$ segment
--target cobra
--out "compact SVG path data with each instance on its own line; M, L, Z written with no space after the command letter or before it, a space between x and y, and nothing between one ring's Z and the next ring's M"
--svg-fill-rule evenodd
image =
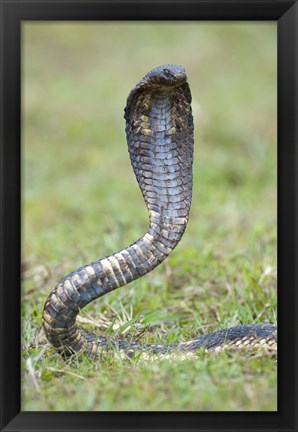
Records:
M129 93L125 109L126 134L131 163L149 213L149 227L144 235L128 247L111 255L83 266L64 277L51 292L45 303L43 313L43 326L47 339L57 350L72 353L84 351L96 355L103 349L115 346L128 355L136 351L160 355L176 352L180 353L195 352L202 347L209 351L218 350L224 347L251 347L266 346L276 350L277 342L277 327L269 324L255 324L238 326L197 337L192 340L171 345L142 344L138 342L108 341L104 336L96 336L85 332L77 326L76 318L81 309L96 299L147 274L164 261L179 242L187 225L192 196L192 174L194 135L193 120L191 105L191 94L184 67L174 65L163 65L150 71Z

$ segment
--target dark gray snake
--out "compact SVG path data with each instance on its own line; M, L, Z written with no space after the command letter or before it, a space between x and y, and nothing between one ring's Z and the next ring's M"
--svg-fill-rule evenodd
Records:
M246 325L233 327L198 337L190 341L172 345L157 345L134 343L123 341L108 342L105 337L97 337L78 328L76 324L76 317L80 310L95 299L148 273L165 260L179 242L185 230L188 220L192 194L193 128L193 119L191 107L191 95L184 67L172 65L164 65L151 70L134 88L128 96L125 111L127 143L132 166L149 212L149 228L143 236L130 246L110 256L97 260L74 271L62 279L50 294L45 303L43 313L43 326L47 339L57 350L71 353L83 351L96 355L102 349L115 346L128 355L136 351L162 355L173 352L193 352L202 347L210 351L217 350L223 347L266 346L276 350L277 340L277 331L275 326L267 324Z

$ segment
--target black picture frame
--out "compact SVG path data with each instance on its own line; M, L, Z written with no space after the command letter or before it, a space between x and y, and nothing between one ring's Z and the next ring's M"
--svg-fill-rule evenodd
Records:
M2 103L1 126L1 303L1 431L45 430L50 431L79 430L85 431L122 430L150 430L247 431L298 431L297 376L297 315L297 178L295 169L297 165L298 65L298 3L291 0L228 0L161 1L41 0L37 1L19 0L1 0L1 99ZM278 412L54 412L20 412L20 258L21 212L20 198L21 190L21 152L20 145L21 117L20 113L21 91L20 79L21 69L20 57L21 51L21 22L25 20L265 20L277 21L278 27L278 285L278 330L279 334L278 361Z

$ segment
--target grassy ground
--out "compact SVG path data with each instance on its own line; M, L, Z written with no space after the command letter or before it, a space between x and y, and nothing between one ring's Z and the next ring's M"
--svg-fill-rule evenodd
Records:
M141 279L88 306L81 314L82 325L88 329L128 339L136 338L145 342L167 343L182 340L239 323L276 322L276 25L264 23L247 24L111 23L26 23L23 28L23 183L22 406L22 410L222 410L276 410L276 361L266 356L244 356L228 353L215 356L199 353L195 360L150 362L121 359L117 353L106 355L99 363L86 358L65 361L49 347L41 329L41 313L45 299L60 278L77 267L127 246L143 234L148 226L146 210L130 165L125 141L123 111L128 92L146 72L159 64L176 63L186 67L192 92L195 127L195 152L193 201L189 225L179 246L161 266Z

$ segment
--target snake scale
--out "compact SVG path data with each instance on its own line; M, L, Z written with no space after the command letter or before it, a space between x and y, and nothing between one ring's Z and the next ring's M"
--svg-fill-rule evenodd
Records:
M97 355L100 350L110 346L118 348L129 356L136 351L163 355L173 352L183 353L194 352L201 347L209 351L216 351L227 346L236 348L247 346L254 347L265 346L276 350L277 342L277 328L272 324L257 324L236 326L198 337L190 341L169 345L144 344L122 340L114 342L108 341L104 336L95 336L80 329L76 323L76 316L87 304L111 291L139 278L152 270L166 259L179 242L185 230L188 221L192 195L193 131L193 119L191 105L191 94L184 67L173 65L164 65L151 70L129 93L125 110L126 134L131 163L149 213L149 228L143 236L128 247L116 253L83 266L69 274L60 281L48 297L45 303L43 313L43 326L47 339L57 350L72 354L81 351Z

